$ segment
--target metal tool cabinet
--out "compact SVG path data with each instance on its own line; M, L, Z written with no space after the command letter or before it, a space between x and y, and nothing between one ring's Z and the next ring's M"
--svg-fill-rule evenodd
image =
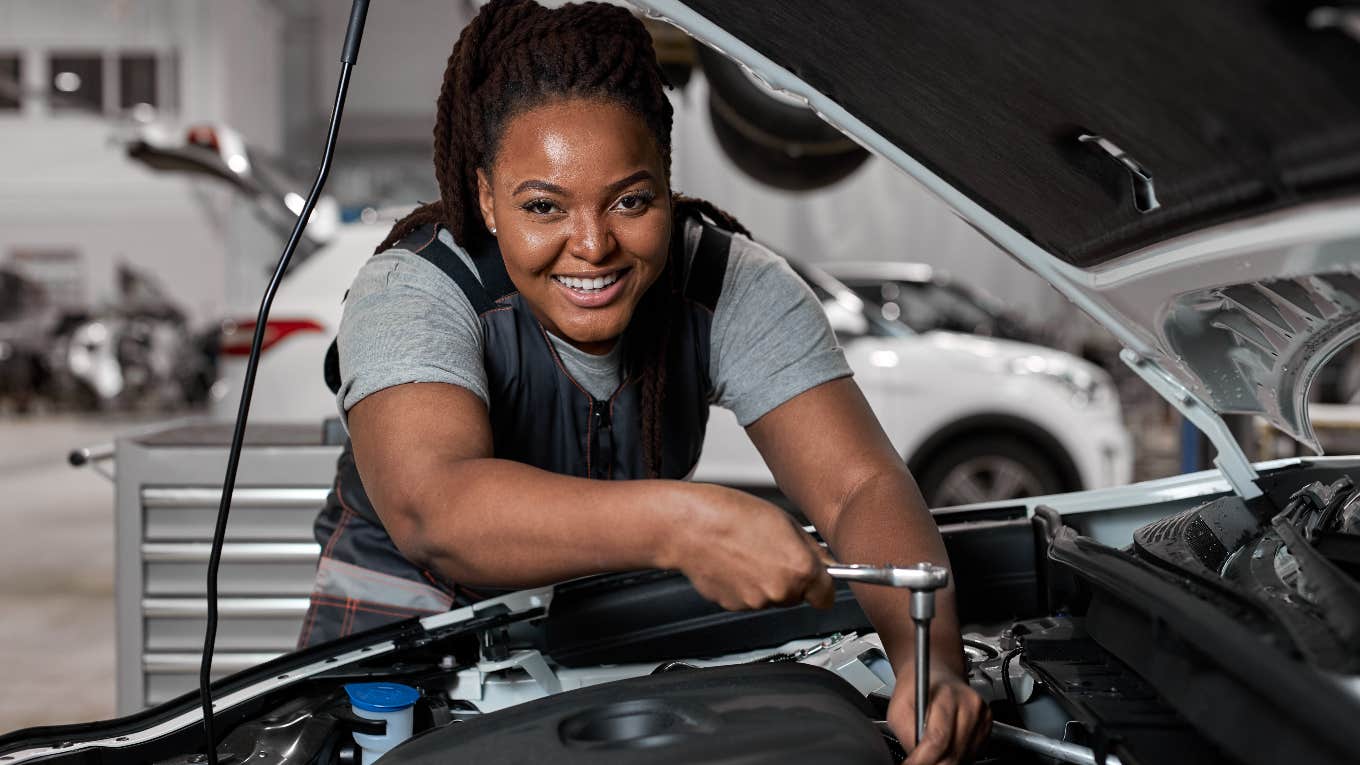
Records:
M206 618L206 568L230 439L230 425L186 424L116 441L116 540L117 713L128 714L195 689ZM315 427L261 425L250 428L243 453L220 572L220 617L214 671L221 677L293 649L306 607L319 548L312 536L312 522L330 487L340 446L326 443L320 423Z

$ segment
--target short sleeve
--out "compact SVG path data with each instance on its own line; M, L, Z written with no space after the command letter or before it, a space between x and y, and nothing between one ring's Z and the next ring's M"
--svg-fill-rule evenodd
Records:
M796 395L826 382L853 374L817 298L783 258L743 236L734 236L712 326L710 374L715 386L715 403L734 412L743 428Z
M397 385L415 382L438 382L458 385L472 391L485 402L489 400L487 379L483 361L481 324L465 294L441 271L422 257L406 250L388 250L369 259L357 274L347 296L337 337L341 383L336 400L343 420L349 409L369 394Z

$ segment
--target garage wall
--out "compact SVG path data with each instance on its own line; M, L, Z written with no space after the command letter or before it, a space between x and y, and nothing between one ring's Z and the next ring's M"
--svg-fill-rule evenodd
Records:
M445 63L454 41L475 12L473 4L464 0L402 0L400 4L373 4L367 17L359 63L353 73L350 98L346 107L346 123L354 119L354 128L375 118L420 119L427 123L422 136L427 139ZM345 35L350 6L346 1L319 5L320 23L316 52L318 70L326 87L316 94L315 109L327 115L332 105L334 79L338 74L340 48Z
M117 3L70 0L7 0L0 4L0 51L23 51L25 98L20 113L0 112L0 240L0 263L25 250L75 250L84 266L84 301L94 305L113 297L115 265L121 260L158 274L197 322L216 318L224 310L232 279L231 220L237 214L228 196L210 187L152 173L124 159L115 139L131 124L116 114L54 113L47 104L49 50L98 50L111 57L122 51L149 51L178 59L177 108L161 114L159 118L177 127L191 122L227 121L243 129L249 142L270 148L280 145L279 96L274 82L280 69L276 13L265 0L123 0Z

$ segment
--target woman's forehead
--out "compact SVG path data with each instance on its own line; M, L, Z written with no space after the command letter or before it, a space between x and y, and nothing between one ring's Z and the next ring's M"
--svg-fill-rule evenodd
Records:
M552 102L521 112L506 122L494 164L497 185L507 184L512 188L528 178L546 180L563 187L579 186L583 191L600 184L606 185L639 170L649 170L658 179L663 177L660 151L646 122L632 110L612 102L601 100L568 99Z

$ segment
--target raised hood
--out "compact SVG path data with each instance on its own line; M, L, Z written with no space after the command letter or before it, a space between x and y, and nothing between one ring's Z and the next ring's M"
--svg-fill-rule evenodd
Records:
M1220 464L1241 493L1255 494L1254 475L1217 413L1255 413L1315 450L1319 448L1306 414L1306 392L1318 368L1360 329L1360 5L1232 0L1110 0L953 3L930 0L735 2L728 0L635 0L634 4L737 60L771 87L801 99L854 139L902 168L950 204L958 214L1109 328L1126 345L1125 360L1210 436L1220 452Z

